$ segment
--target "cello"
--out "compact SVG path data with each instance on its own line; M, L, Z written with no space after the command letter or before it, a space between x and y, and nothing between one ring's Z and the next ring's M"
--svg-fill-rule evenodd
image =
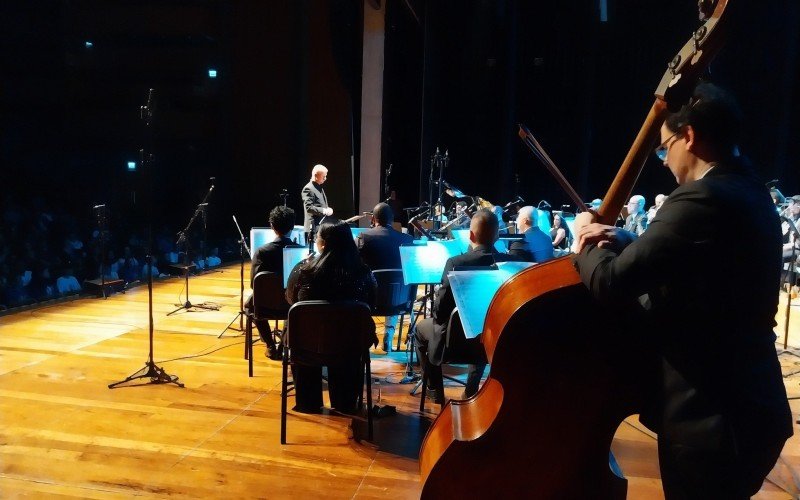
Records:
M646 408L645 381L654 364L644 336L634 334L632 308L612 310L592 299L574 267L571 257L561 257L522 271L503 284L490 304L481 338L491 367L490 375L475 397L446 404L423 440L419 456L423 498L485 498L499 494L513 498L626 498L627 481L615 475L609 467L609 450L617 427L625 418ZM687 101L694 86L721 47L731 24L730 0L701 1L701 9L707 9L705 23L699 27L673 59L655 91L655 101L598 210L598 223L613 224L635 183L669 110L676 110Z

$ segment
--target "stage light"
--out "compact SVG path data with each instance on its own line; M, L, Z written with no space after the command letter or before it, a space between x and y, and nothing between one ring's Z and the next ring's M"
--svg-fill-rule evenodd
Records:
M136 162L134 161L128 161L127 163L127 167L128 171L135 171L136 169Z
M215 69L208 69L208 77L211 78L216 78L217 76L217 70Z
M89 49L92 48L93 48L93 43L94 42L86 40L88 41L85 41L85 48Z

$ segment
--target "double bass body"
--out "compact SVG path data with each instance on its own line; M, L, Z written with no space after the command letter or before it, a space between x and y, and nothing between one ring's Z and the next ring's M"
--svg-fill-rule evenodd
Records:
M593 321L598 317L609 318L609 310L600 311L580 281L568 256L547 263L524 270L502 286L517 290L512 294L497 292L487 319L509 318L505 324L486 324L483 339L492 368L491 375L477 395L467 401L453 401L445 407L423 443L419 464L424 475L423 498L484 498L497 493L519 497L554 498L596 497L625 498L626 482L612 473L608 466L608 451L618 424L639 406L642 375L641 337L627 333L631 330L619 323L599 325Z

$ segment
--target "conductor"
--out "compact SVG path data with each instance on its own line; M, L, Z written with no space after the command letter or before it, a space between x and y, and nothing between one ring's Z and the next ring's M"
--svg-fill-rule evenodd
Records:
M301 192L304 208L304 225L307 241L312 241L314 232L324 216L329 216L333 214L333 210L328 205L327 199L322 185L326 182L328 169L323 164L318 164L313 167L310 181L304 186Z

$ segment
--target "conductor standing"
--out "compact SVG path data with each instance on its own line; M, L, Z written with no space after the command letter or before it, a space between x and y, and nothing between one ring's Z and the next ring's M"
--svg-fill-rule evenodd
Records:
M305 185L301 192L301 196L304 207L304 225L307 241L312 241L316 228L324 216L329 216L333 214L333 210L328 205L327 199L322 185L326 182L328 169L323 164L318 164L313 167L310 182Z

